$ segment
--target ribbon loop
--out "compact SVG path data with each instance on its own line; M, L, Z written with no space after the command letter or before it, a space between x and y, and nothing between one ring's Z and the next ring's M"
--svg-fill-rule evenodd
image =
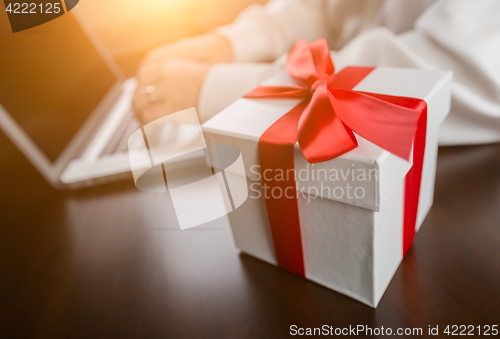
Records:
M351 150L357 147L357 141L350 128L344 125L336 113L331 96L326 86L326 82L322 82L314 93L309 104L300 117L298 127L298 141L305 158L311 163L315 163L330 160Z

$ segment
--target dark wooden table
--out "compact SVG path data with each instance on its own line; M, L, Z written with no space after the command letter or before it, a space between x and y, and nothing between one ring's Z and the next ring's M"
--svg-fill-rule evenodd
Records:
M428 326L439 325L441 335L446 325L500 325L500 145L440 148L435 202L409 254L400 267L376 310L239 252L235 249L227 223L223 219L188 231L176 231L176 219L165 195L139 192L130 180L77 191L58 191L53 189L9 141L0 132L0 338L276 338L289 336L291 324L303 327L365 325L384 328L421 327L426 334Z

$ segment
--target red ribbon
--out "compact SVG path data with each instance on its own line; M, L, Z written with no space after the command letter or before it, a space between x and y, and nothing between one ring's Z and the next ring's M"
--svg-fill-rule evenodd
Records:
M415 231L426 135L427 109L426 102L420 99L376 94L351 90L375 68L364 67L348 67L336 74L326 40L320 39L309 44L305 41L298 41L288 55L286 67L297 86L260 86L247 94L245 98L298 98L303 99L299 104L273 124L260 138L259 145L262 184L267 186L271 193L266 198L266 206L276 255L279 266L304 277L305 273L297 199L295 176L291 176L285 180L274 181L275 175L267 176L265 171L269 170L275 174L278 169L286 173L294 168L293 148L297 140L306 159L311 163L328 161L350 151L358 146L354 132L386 150L404 159L409 160L413 144L413 166L406 176L405 183L404 224L403 252L405 256L412 243ZM278 199L273 198L273 191L287 192Z

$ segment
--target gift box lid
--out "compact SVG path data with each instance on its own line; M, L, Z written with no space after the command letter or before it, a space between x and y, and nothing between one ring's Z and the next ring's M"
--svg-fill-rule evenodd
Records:
M304 157L297 143L294 156L297 191L377 211L381 209L409 170L413 164L390 153L356 134L359 147L335 159L310 165ZM251 180L260 181L260 171L258 151L259 138L270 126L300 102L298 99L254 99L240 98L201 126L208 144L222 144L237 146L242 153L247 177ZM452 71L423 70L385 67L377 67L356 86L353 90L382 94L417 98L425 100L428 108L427 135L435 133L448 114L450 106ZM285 69L267 80L263 85L292 85L293 81ZM283 175L283 173L274 173L271 175Z

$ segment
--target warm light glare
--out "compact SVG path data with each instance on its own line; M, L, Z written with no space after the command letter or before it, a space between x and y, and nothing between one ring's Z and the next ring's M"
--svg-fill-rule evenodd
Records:
M81 1L79 6L112 53L117 58L127 54L141 52L160 45L174 41L183 37L201 34L219 25L230 23L240 11L253 3L264 3L265 0L254 1L248 0L161 0L109 0L105 1L95 0Z

